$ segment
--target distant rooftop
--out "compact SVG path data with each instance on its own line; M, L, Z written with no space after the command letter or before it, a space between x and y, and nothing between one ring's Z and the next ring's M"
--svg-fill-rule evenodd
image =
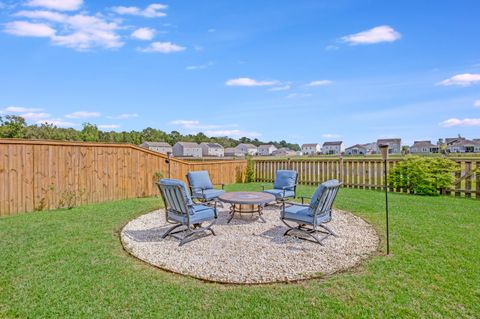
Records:
M335 146L340 145L344 142L340 141L333 141L329 142L324 142L323 145L326 146Z
M149 142L147 141L141 144L140 145L140 146L145 147L171 147L171 145L165 142Z

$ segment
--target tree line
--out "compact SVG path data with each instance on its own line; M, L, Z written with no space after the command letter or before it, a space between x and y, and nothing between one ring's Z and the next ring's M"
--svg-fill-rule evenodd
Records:
M162 142L166 142L173 146L178 141L199 143L204 142L218 143L224 147L234 147L241 143L250 143L258 146L262 144L272 144L279 148L286 147L296 151L300 150L299 144L289 143L284 140L278 142L274 141L263 142L257 139L252 139L245 137L234 139L226 136L222 137L209 137L202 133L182 135L179 131L173 131L169 133L154 128L148 127L140 131L124 131L120 132L112 131L102 131L94 124L88 123L84 123L81 130L70 128L62 128L51 124L45 123L38 125L28 125L23 117L12 115L7 115L3 117L0 115L0 138L42 139L55 140L95 142L118 143L128 143L138 145L146 141Z

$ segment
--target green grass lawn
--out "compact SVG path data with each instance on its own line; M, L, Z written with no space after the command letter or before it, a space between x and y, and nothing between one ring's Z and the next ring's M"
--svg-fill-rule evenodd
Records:
M122 226L132 218L159 207L161 203L157 198L129 200L79 207L74 209L24 214L0 219L0 318L43 318L62 317L105 318L133 318L210 317L233 318L247 317L264 318L271 317L311 318L332 317L345 318L374 317L393 318L418 317L479 318L480 311L480 201L446 197L421 197L391 193L391 255L387 257L381 251L356 269L324 278L297 283L248 286L212 284L155 269L129 256L122 248L118 235ZM351 211L372 223L383 238L384 230L384 195L380 192L349 189L341 189L335 207ZM259 190L260 184L228 185L227 190ZM313 187L300 186L299 192L306 195L313 193Z

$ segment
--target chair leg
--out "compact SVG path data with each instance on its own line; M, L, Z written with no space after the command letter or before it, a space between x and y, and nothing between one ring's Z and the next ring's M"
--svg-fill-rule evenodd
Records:
M162 237L160 238L164 239L172 233L172 231L179 227L184 226L181 224L177 224L168 229L166 233L162 235Z
M282 218L282 222L288 227L287 231L285 231L284 236L285 236L289 235L292 230L295 230L312 238L313 238L314 242L315 242L323 246L323 241L331 235L338 237L338 235L326 225L318 225L318 227L320 227L326 230L327 234L321 238L319 238L316 234L321 231L316 228L307 228L304 224L300 224L299 223L297 227L294 227L289 224L284 220ZM309 239L307 238L291 235L293 237L304 240L308 240Z
M216 220L215 220L207 226L203 227L201 227L201 224L195 224L200 226L188 227L185 231L186 233L182 238L174 236L175 238L180 239L179 247L180 246L182 246L187 243L195 240L198 239L208 236L208 233L204 236L199 237L195 238L192 238L195 234L204 233L209 230L213 236L217 236L216 235L214 231L211 227L216 223Z

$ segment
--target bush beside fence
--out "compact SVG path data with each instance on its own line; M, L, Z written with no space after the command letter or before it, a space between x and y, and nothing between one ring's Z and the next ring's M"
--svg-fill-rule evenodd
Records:
M331 158L329 159L310 159L292 160L260 159L255 161L255 180L258 182L273 182L276 170L281 169L293 169L299 171L299 184L316 185L330 179L337 179L343 182L343 187L366 189L375 189L380 190L383 186L383 161L380 159L368 159ZM462 196L480 199L480 184L479 180L480 170L480 158L464 159L449 158L460 165L460 171L455 174L455 188L443 192L447 195ZM391 170L401 159L388 159L388 166ZM404 192L409 192L405 189L394 189L391 191Z

